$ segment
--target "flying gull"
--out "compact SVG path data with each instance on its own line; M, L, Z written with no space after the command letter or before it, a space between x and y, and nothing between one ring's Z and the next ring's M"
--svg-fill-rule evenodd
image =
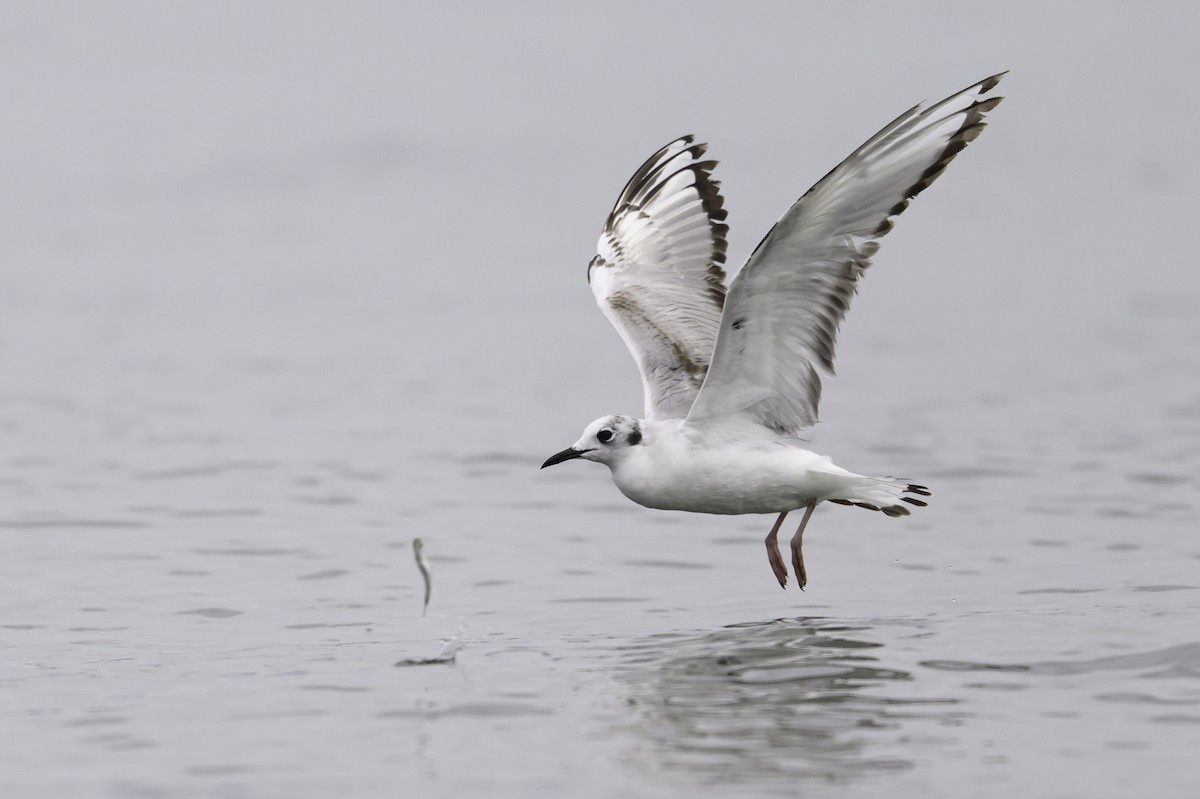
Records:
M618 331L640 368L645 396L645 419L613 414L590 423L576 443L546 460L542 468L578 458L606 464L622 494L645 507L715 514L779 514L765 540L771 569L783 588L789 579L776 537L790 511L805 509L791 544L792 565L801 590L807 584L801 538L817 504L826 501L905 517L932 494L926 487L893 478L858 475L835 465L830 458L804 449L796 435L816 422L821 389L820 373L832 374L836 335L860 279L896 218L985 127L985 117L1002 99L991 95L1003 73L983 80L935 104L911 108L879 131L797 200L767 234L726 289L726 213L705 145L688 135L671 142L648 159L629 180L608 217L587 277L601 311Z

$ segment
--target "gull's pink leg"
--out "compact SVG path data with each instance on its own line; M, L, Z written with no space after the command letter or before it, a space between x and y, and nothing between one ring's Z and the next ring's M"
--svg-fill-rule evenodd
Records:
M805 528L816 506L816 500L808 504L798 529L791 541L792 562L799 588L804 591L807 580L802 551L802 539Z
M786 589L787 571L779 550L777 540L777 535L788 512L786 511L780 514L765 540L770 565L781 587Z

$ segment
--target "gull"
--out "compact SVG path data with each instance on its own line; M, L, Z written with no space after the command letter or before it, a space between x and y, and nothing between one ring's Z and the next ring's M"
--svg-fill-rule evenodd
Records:
M985 127L984 118L1002 99L989 95L1005 73L999 73L929 106L915 105L875 134L798 199L769 231L725 289L726 212L706 146L687 134L657 151L632 175L608 216L587 279L599 307L623 339L642 372L645 419L613 414L590 423L576 443L547 459L541 469L576 458L607 464L616 487L628 498L648 508L715 514L779 514L765 540L770 567L782 588L789 578L776 538L789 512L805 509L791 544L792 566L800 589L808 583L802 550L803 533L817 505L824 501L882 512L891 517L910 515L909 507L926 507L930 489L904 480L855 474L802 446L797 434L817 423L822 371L832 376L836 334L859 282L894 220Z

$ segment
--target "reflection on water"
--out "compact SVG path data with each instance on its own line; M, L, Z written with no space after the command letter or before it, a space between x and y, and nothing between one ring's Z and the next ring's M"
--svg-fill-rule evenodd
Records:
M630 703L637 708L634 732L653 741L655 760L669 768L684 768L709 780L736 783L774 777L841 781L878 772L905 769L915 764L903 754L909 747L889 746L903 737L911 743L913 732L900 729L915 718L938 724L954 723L966 714L947 708L955 699L897 698L882 689L914 680L911 673L886 666L881 644L872 640L871 627L818 618L794 618L734 625L712 632L654 636L625 649L626 677L634 686Z

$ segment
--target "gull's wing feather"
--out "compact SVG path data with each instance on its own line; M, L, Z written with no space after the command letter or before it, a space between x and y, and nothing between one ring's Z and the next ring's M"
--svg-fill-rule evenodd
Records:
M787 436L816 423L821 387L818 368L832 375L836 334L862 275L896 217L984 127L984 116L1000 102L1001 97L985 97L1001 79L1003 73L986 79L928 108L914 107L883 128L801 197L763 239L730 286L711 366L688 418L698 420L737 415Z
M727 225L718 183L710 175L716 161L702 160L707 147L687 135L666 145L646 161L627 183L608 218L598 244L598 252L589 265L588 280L600 308L624 340L641 371L645 397L645 414L648 419L683 418L689 411L706 374L715 343L725 296L724 271Z

